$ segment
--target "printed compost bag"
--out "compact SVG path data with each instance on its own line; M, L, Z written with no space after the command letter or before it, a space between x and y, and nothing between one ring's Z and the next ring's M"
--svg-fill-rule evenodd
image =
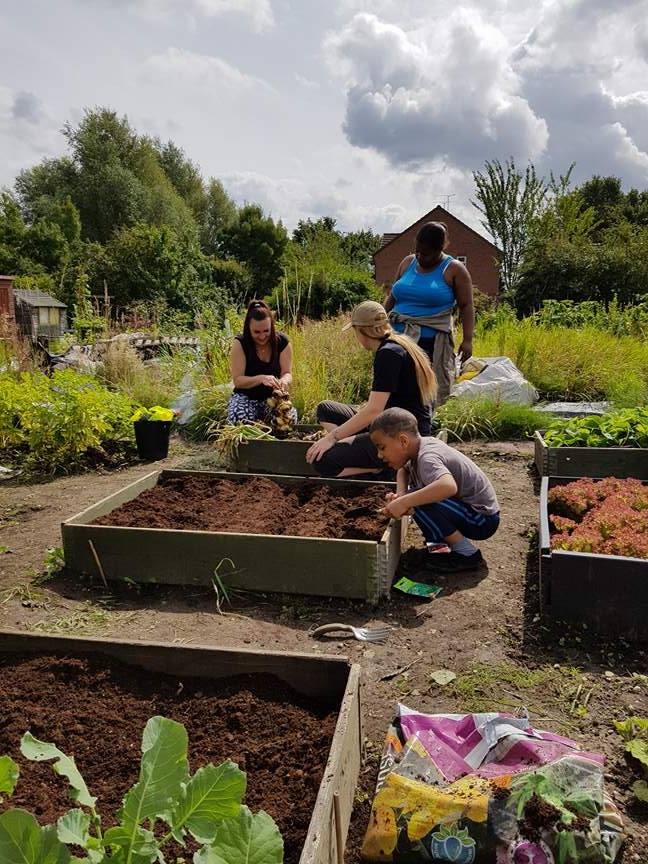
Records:
M582 751L574 741L532 728L527 719L496 713L457 715L425 715L399 705L396 718L388 730L371 815L362 850L363 861L376 862L490 864L613 864L623 840L623 822L604 790L603 756Z

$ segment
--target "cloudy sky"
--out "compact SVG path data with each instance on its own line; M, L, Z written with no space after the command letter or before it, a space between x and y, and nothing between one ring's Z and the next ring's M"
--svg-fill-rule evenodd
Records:
M292 228L298 218L334 215L344 229L401 230L448 195L452 212L477 226L477 214L469 203L473 192L471 172L489 159L513 155L521 165L531 159L542 172L563 172L573 160L578 181L597 173L619 175L626 186L648 187L648 0L481 0L459 4L429 0L24 0L20 4L2 0L0 7L4 54L0 76L0 184L10 185L19 169L65 150L60 130L65 121L78 122L85 107L106 106L126 115L137 130L175 140L207 175L218 176L237 201L257 201Z

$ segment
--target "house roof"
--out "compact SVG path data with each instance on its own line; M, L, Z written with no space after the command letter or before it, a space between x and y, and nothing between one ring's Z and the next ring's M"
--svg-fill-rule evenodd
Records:
M14 294L15 298L24 302L28 305L35 307L42 307L67 308L65 304L48 294L39 290L18 289L14 289Z
M380 254L383 250L399 237L406 233L416 225L423 220L436 221L434 217L438 215L445 217L449 217L458 222L466 229L492 248L496 252L501 255L501 250L485 237L453 214L452 214L440 205L436 205L433 209L423 216L416 220L401 232L383 234L382 242L380 247L372 257L375 259L376 255Z
M400 235L396 232L397 233L384 233L382 236L380 249L386 245Z

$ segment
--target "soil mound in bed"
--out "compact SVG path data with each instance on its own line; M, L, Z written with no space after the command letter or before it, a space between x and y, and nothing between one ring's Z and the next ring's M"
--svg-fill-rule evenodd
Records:
M0 811L19 806L32 812L41 824L50 824L74 806L65 779L56 775L50 764L29 762L20 755L19 740L27 729L39 739L50 741L76 760L91 793L97 797L104 828L110 827L124 795L138 777L142 731L149 717L160 714L185 724L189 738L189 764L192 773L202 765L231 759L247 772L246 804L255 812L264 808L276 821L285 840L285 864L298 864L338 716L324 707L312 704L271 675L240 676L214 681L158 675L104 658L70 659L45 656L22 658L4 656L0 660L0 718L0 755L9 754L20 764L20 777L15 794L0 804ZM189 842L184 850L170 842L165 848L168 862L183 854L189 862L196 847Z
M389 521L388 517L377 512L383 506L387 487L380 485L359 490L323 486L306 481L298 486L284 486L265 478L257 477L241 480L229 480L194 476L163 477L158 485L96 520L94 524L116 526L190 530L365 540L379 540ZM364 511L348 516L349 512L361 507Z

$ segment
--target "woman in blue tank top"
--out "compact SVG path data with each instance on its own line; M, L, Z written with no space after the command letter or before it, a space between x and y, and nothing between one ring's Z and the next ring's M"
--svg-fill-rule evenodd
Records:
M399 266L395 281L385 303L394 330L409 335L424 349L430 358L439 385L437 405L443 404L449 394L454 374L454 347L452 339L452 313L458 307L460 311L464 338L458 350L463 362L472 355L472 341L474 326L474 309L471 277L465 265L443 252L447 245L447 229L443 223L428 222L420 230L417 236L415 253L406 257Z

